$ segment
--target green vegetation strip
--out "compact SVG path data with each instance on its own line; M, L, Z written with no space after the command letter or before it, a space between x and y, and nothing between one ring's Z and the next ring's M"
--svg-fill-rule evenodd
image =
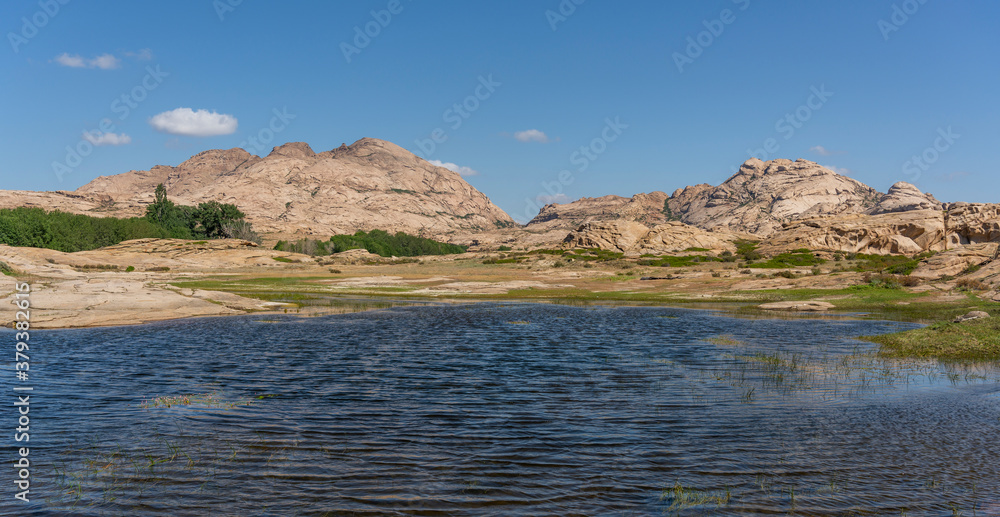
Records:
M948 361L1000 361L1000 312L995 309L991 318L955 323L945 322L918 329L898 333L863 337L869 341L881 345L880 354L884 356L907 358L913 357L930 358Z

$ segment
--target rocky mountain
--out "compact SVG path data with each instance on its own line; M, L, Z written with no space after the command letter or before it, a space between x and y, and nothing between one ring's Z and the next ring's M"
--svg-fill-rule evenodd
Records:
M812 161L778 159L765 162L752 157L742 165L737 173L718 186L698 185L676 190L667 202L670 214L686 223L705 228L720 228L766 236L781 228L782 223L803 217L822 216L865 212L876 206L882 194L867 185L836 173Z
M573 229L584 223L622 219L653 226L676 220L705 229L719 229L766 236L780 229L784 223L801 218L870 212L880 206L884 212L917 208L931 208L937 201L931 196L922 194L909 184L899 183L887 194L807 160L778 159L765 162L752 157L742 165L737 173L718 186L699 184L679 189L669 196L662 192L635 195L631 198L612 196L580 199L571 203L547 205L527 226L528 230L558 228Z
M506 213L454 172L431 164L390 142L365 137L355 143L316 154L306 142L289 143L275 148L265 157L254 156L241 148L203 151L177 166L156 166L148 170L99 177L71 193L49 193L53 199L72 198L79 211L103 209L109 215L139 215L152 200L156 184L163 183L171 200L181 204L195 204L211 200L238 205L258 231L291 234L328 235L375 229L407 232L443 238L459 233L473 233L518 225Z

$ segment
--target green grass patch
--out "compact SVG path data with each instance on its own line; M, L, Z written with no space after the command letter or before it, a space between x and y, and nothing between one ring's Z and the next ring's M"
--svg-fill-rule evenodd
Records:
M961 323L944 322L917 329L897 333L874 336L865 336L864 339L880 345L880 354L889 357L908 357L931 358L948 361L995 361L1000 359L1000 310L994 308L992 318L969 321Z
M701 263L720 262L721 260L717 258L703 255L672 256L667 255L656 258L648 259L641 259L637 261L637 265L643 266L664 267L690 267Z
M810 267L824 264L826 261L816 256L809 250L804 248L776 255L764 262L755 264L747 264L747 267L762 268L772 268L776 269L781 268Z

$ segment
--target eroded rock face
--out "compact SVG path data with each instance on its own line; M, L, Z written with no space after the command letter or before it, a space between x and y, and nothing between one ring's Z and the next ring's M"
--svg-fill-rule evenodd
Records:
M290 143L277 147L264 159L241 149L203 151L175 167L155 166L149 170L99 177L72 193L23 193L0 192L0 207L31 205L93 215L135 216L144 214L145 206L152 202L156 185L162 182L166 186L169 198L176 203L193 205L208 201L237 204L258 231L325 236L362 230L381 229L392 232L399 231L446 239L455 232L478 232L518 226L508 215L454 172L431 164L394 144L366 137L351 145L316 154L306 143Z
M599 248L634 255L650 253L661 254L682 251L692 248L704 248L715 252L734 251L736 246L732 243L738 236L723 232L711 232L675 221L659 225L651 229L641 224L630 221L619 220L588 223L582 225L568 235L564 241L567 246L579 248Z
M875 215L852 214L835 217L823 217L807 219L786 224L782 229L769 237L761 248L763 253L779 253L790 249L805 248L816 250L874 254L912 254L930 250L946 250L946 234L944 213L932 210L919 210L906 212Z
M711 250L715 252L730 251L735 251L736 247L733 243L735 236L725 232L711 232L676 221L672 221L655 227L648 231L635 245L633 251L640 254L661 254L682 251L692 248L701 248Z
M946 276L957 276L973 265L983 265L997 257L998 243L981 243L968 245L938 253L922 262L918 268L912 272L911 276L928 279L936 279Z
M664 210L667 193L657 191L649 193L641 193L629 198L611 195L594 198L584 198L565 204L548 204L525 227L532 231L546 231L555 229L572 230L585 223L602 221L625 220L637 222L650 226L665 222L669 219Z
M882 196L878 191L853 179L838 174L814 162L800 159L796 161L778 159L765 162L753 157L744 163L736 174L717 187L699 185L676 191L668 201L670 212L686 223L703 228L721 228L736 232L744 232L767 236L782 228L782 224L799 218L857 213L862 213L873 208Z
M572 232L565 238L564 243L571 247L578 248L598 248L611 251L626 252L632 249L637 242L648 233L649 228L633 221L617 220L587 223L582 225Z
M972 243L991 242L1000 241L1000 204L956 203L950 205L946 218L948 229L948 242L950 247L958 246Z
M917 210L943 210L943 204L934 198L931 194L922 192L912 184L905 182L897 182L889 189L888 193L882 196L877 205L870 213L876 214Z

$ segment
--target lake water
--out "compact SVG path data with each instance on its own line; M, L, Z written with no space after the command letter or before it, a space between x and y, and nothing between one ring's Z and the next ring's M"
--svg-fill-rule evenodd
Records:
M839 319L741 319L707 311L641 307L577 307L542 304L472 304L409 307L309 318L258 315L168 322L131 327L35 332L32 338L31 505L13 505L13 468L2 469L3 511L25 515L787 515L1000 515L1000 374L996 365L948 366L932 362L884 361L871 354L875 347L854 337L912 328L913 324ZM5 364L3 389L10 394L12 373ZM15 427L9 404L3 427Z

